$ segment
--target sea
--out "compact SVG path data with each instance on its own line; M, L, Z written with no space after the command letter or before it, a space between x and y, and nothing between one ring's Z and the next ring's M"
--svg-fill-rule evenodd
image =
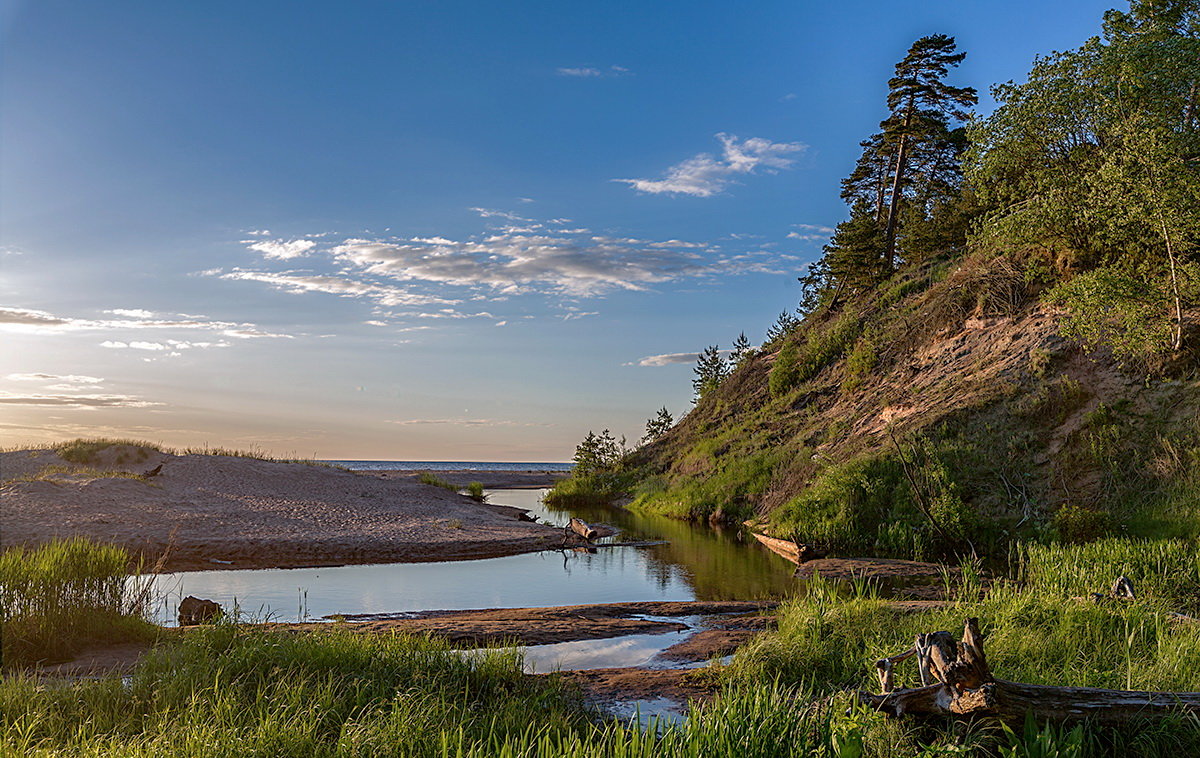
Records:
M574 465L569 462L489 462L467 461L408 461L386 460L326 460L321 462L338 465L353 470L414 470L466 471L483 470L506 471L570 471Z

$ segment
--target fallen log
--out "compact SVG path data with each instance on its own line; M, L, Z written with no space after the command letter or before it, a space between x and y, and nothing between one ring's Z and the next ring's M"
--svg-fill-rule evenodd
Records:
M918 715L965 716L992 716L1009 723L1021 723L1030 711L1039 719L1061 722L1089 720L1101 725L1118 725L1140 719L1156 719L1188 713L1200 714L1200 693L1148 692L1028 684L996 680L974 689L959 690L943 682L918 688L898 690L882 694L859 693L860 701L874 709L892 716Z
M581 519L572 517L569 522L567 528L570 531L586 540L591 541L597 538L600 535L596 529Z
M962 641L956 642L950 633L942 631L917 636L913 648L875 663L883 693L858 692L858 698L864 705L891 716L989 716L1014 724L1022 723L1030 712L1040 719L1058 722L1090 721L1101 725L1120 725L1134 720L1159 719L1189 713L1200 715L1200 693L1126 691L1018 683L993 678L987 664L977 620L969 617L966 622ZM911 657L916 658L923 686L908 689L892 690L894 664Z
M798 565L822 557L822 553L812 546L804 543L800 543L767 536L753 531L752 536L767 548Z

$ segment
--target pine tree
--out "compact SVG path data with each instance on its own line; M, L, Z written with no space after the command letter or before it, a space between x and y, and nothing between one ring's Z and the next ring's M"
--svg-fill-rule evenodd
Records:
M729 373L729 367L727 361L722 357L718 346L714 345L707 348L700 354L694 371L695 375L692 384L697 401L719 386Z
M892 113L882 124L882 142L894 146L894 157L884 230L884 269L890 271L894 266L897 232L905 189L914 181L910 173L915 155L948 140L951 133L950 121L964 121L968 114L962 109L978 102L974 88L953 87L942 81L950 67L956 67L965 57L965 53L955 53L955 38L939 34L920 38L913 45L906 56L896 67L896 74L889 82L888 106Z
M657 412L656 417L648 420L646 424L646 431L640 443L647 444L656 440L667 432L673 426L674 422L673 417L665 406Z
M753 348L743 331L734 342L729 361L731 366L735 368L744 360L749 356Z
M787 312L781 312L775 323L767 329L765 343L770 344L786 336L796 329L801 323L800 319Z
M960 201L962 182L961 159L966 146L965 130L956 125L968 116L962 109L976 102L975 89L949 86L942 81L949 69L960 63L966 54L954 52L955 40L943 34L919 38L896 68L895 76L889 81L888 107L891 113L880 125L882 130L860 143L863 151L852 173L842 183L842 197L851 207L850 218L838 226L820 261L801 281L804 285L803 309L810 312L821 305L832 305L889 274L893 269L902 231L905 258L911 260L933 252L960 247L965 240L967 213Z

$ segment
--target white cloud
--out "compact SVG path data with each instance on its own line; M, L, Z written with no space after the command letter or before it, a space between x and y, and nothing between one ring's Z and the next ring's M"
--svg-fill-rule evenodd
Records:
M309 274L294 272L278 273L238 269L227 272L218 272L222 279L261 282L294 294L310 292L326 293L344 297L366 297L384 306L454 305L462 301L420 294L394 286L367 282L342 276Z
M83 385L87 385L98 384L104 382L103 378L95 377L84 375L62 375L43 373L15 373L8 374L5 378L11 381L52 381L66 384Z
M147 401L133 396L112 394L20 394L0 391L0 404L9 405L52 406L64 408L81 408L146 407L162 405L161 403Z
M109 313L119 316L138 319L149 319L155 316L153 312L143 309L111 309L104 312Z
M561 76L580 78L602 78L622 76L630 73L629 69L625 67L617 65L612 65L604 69L593 67L561 67L556 69L556 73Z
M534 291L552 291L575 296L596 296L612 290L644 290L655 284L683 278L732 274L765 269L765 263L721 257L709 258L672 242L670 247L598 236L571 236L559 234L500 233L463 241L430 241L349 239L331 251L341 262L371 277L469 287L484 286L508 295Z
M263 253L265 258L285 260L303 256L318 244L310 239L298 239L287 241L280 239L275 240L264 240L258 241L246 240L249 249Z
M104 312L119 315L137 314L137 318L91 319L59 316L42 311L10 307L0 307L0 327L20 331L58 332L88 330L107 331L138 330L189 330L210 331L228 336L247 337L285 337L290 336L261 331L253 324L212 320L200 317L168 318L151 318L152 312L134 309L111 309Z
M222 348L229 347L232 343L225 341L213 342L176 340L170 339L159 342L143 341L121 341L107 340L101 343L102 347L113 349L132 349L155 352L197 349Z
M809 241L819 241L828 239L836 230L831 227L821 225L807 224L794 224L793 226L801 231L795 231L787 233L787 238Z
M697 352L686 352L684 353L675 353L646 356L634 362L622 364L628 366L657 367L678 364L695 364L701 355ZM726 358L732 353L728 350L723 350L719 353Z
M750 138L739 141L737 137L721 133L716 135L722 146L722 154L718 157L703 152L668 169L664 179L618 179L613 181L627 183L640 192L655 194L683 194L698 197L709 197L721 193L736 175L751 175L760 167L768 171L773 171L788 168L795 162L793 156L807 147L799 142L777 143L761 138Z

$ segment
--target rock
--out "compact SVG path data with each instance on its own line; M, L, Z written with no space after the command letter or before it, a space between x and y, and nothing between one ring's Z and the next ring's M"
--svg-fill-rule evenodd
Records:
M181 626L197 625L211 622L221 618L224 614L222 607L214 601L188 596L182 600L179 606L178 621Z

